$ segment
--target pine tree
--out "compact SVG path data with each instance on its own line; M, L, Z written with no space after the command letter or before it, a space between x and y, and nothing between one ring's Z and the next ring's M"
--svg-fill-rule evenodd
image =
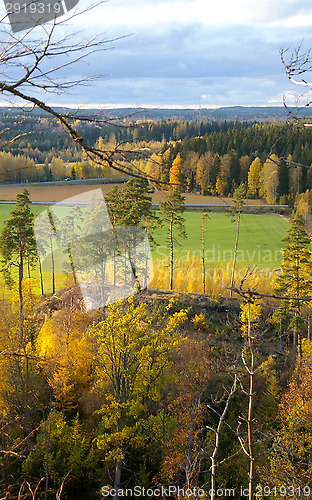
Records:
M16 201L16 207L11 213L11 218L7 220L2 231L0 239L0 250L2 257L2 270L6 283L11 286L14 284L14 280L12 271L14 267L18 269L19 312L20 328L22 336L23 328L23 291L22 287L24 275L24 267L28 259L30 265L34 265L37 255L37 251L33 225L34 216L30 209L31 202L29 198L29 193L25 188L22 194L17 194Z
M311 252L309 249L310 240L304 228L302 216L297 214L291 222L290 227L282 241L285 243L282 253L281 273L278 277L275 289L276 293L292 297L292 299L287 301L287 308L294 316L293 324L294 330L294 349L299 343L299 351L301 355L301 334L300 330L301 316L301 309L304 302L303 297L312 297L312 271Z
M120 195L117 199L119 211L118 210L119 216L118 225L135 226L144 226L146 218L153 219L155 216L152 206L152 199L150 195L153 191L151 190L147 179L131 178L125 185Z
M170 251L170 281L169 286L170 290L173 290L173 279L174 257L174 243L176 240L174 237L174 230L177 229L177 233L179 237L186 238L185 224L185 220L183 216L184 208L184 196L182 196L178 187L176 187L168 193L164 202L160 203L160 208L163 218L164 222L168 224L169 241Z
M136 279L139 290L140 288L138 275L141 268L144 287L147 283L147 270L148 266L147 251L145 236L147 235L150 244L155 245L156 243L153 237L153 231L162 223L153 210L151 195L152 191L147 180L145 179L132 178L126 183L124 188L120 191L116 188L111 189L105 198L108 205L108 209L115 235L118 241L119 249L127 253L132 266L132 270ZM145 252L137 253L136 246L144 241ZM118 226L126 226L129 230L118 230ZM140 230L134 230L134 228L145 228ZM113 257L115 263L115 253Z
M150 226L157 226L159 221L153 210L151 194L153 192L150 188L147 179L131 178L125 185L121 192L117 190L119 189L115 186L109 191L105 197L105 199L111 220L113 226L133 226L146 227L146 220L148 220Z
M33 265L37 259L37 251L33 223L34 216L30 209L31 202L29 198L29 193L25 188L22 194L17 194L16 201L16 207L11 213L11 218L7 220L2 231L0 239L0 251L2 258L2 270L6 283L11 287L14 283L14 278L13 269L17 267L18 273L18 301L19 307L18 311L19 331L19 347L25 357L24 374L22 381L24 404L23 427L24 437L28 434L30 426L29 415L29 360L26 353L26 347L28 339L24 319L24 295L25 291L23 288L24 268L28 260L29 266Z

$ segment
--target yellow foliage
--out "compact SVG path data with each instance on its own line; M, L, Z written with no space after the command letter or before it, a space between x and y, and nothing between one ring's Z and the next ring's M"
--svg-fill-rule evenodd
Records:
M142 303L136 307L131 299L126 302L109 305L107 318L91 328L90 333L94 338L95 344L94 357L97 368L97 386L105 396L105 402L100 411L102 418L104 433L98 440L97 445L106 452L106 458L118 460L123 455L125 446L130 443L134 446L138 446L145 441L146 437L144 430L147 424L146 415L147 401L159 401L164 390L164 385L168 383L167 373L172 363L171 355L182 343L182 338L177 330L181 323L187 319L186 311L182 310L164 318L162 309L156 308L151 315L147 309L149 305ZM112 392L108 398L107 384Z
M27 315L32 313L34 305L38 304L40 300L39 296L35 294L35 290L38 285L37 281L33 278L28 279L23 279L22 283L23 305L24 316L26 317ZM18 316L19 306L19 297L18 286L16 283L12 290L11 297L11 301L14 313Z
M196 329L200 330L204 330L206 329L208 325L205 314L202 311L200 314L196 314L192 321Z
M312 363L312 344L311 340L304 338L302 340L302 353L303 359L307 362Z
M202 293L203 288L202 279L202 262L200 256L195 257L188 255L186 257L176 260L174 271L174 291L189 293ZM229 296L229 289L231 281L232 269L232 263L224 264L223 263L217 264L206 265L206 293L214 297L223 296ZM164 290L168 288L169 264L169 260L156 260L153 262L154 270L154 278L149 287ZM271 281L273 272L269 270L262 270L253 274L248 280L247 284L260 289L264 293L272 291ZM236 276L238 281L246 276L246 267L236 267Z
M243 334L247 335L248 333L248 324L250 318L250 320L251 325L251 329L258 325L261 314L262 309L261 304L257 301L254 302L249 304L245 302L241 306L241 310L240 317L242 325L241 327Z
M46 319L46 320L40 331L36 341L36 350L38 355L42 357L52 357L55 353L56 344L56 340L53 329L52 319Z
M69 310L64 309L53 315L53 318L47 318L38 335L35 345L36 354L42 358L41 364L47 375L50 386L60 394L64 396L68 393L73 384L85 385L88 380L92 357L90 349L90 342L87 332L88 319L86 315L75 313Z
M182 160L179 152L173 162L169 172L169 183L174 185L179 184L181 180L181 176ZM174 188L174 186L170 186L170 190Z

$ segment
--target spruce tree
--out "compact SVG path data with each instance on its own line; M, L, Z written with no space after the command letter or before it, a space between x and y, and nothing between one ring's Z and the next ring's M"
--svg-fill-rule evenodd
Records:
M294 349L299 345L299 352L301 352L301 334L300 330L301 316L301 310L304 302L303 298L312 296L312 271L311 252L309 248L310 241L304 227L302 216L297 214L290 223L290 227L287 231L286 236L281 240L286 244L282 250L282 256L281 273L278 277L275 289L276 293L293 298L287 301L286 308L295 316L292 322L294 329Z

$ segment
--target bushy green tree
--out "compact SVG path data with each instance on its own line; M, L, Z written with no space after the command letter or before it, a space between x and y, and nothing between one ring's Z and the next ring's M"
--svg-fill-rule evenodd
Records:
M10 213L11 217L6 221L0 237L0 250L2 259L2 272L8 285L13 285L15 276L12 269L17 268L18 273L19 309L20 323L21 331L23 323L23 290L22 286L24 275L24 267L28 261L28 265L33 265L37 257L37 250L33 224L34 216L30 208L31 203L28 192L25 188L22 194L17 194L16 201L16 208Z
M72 493L78 489L86 491L87 482L93 479L93 481L96 474L96 467L100 467L100 452L92 442L92 436L85 431L80 423L78 413L72 421L67 421L63 413L59 411L53 411L42 424L37 436L36 443L24 462L22 467L23 475L28 479L39 481L42 478L39 493L45 490L45 496L39 498L50 498L51 494L55 494L59 489L62 483L69 483L70 488Z
M147 315L147 304L142 304L136 308L130 299L126 304L118 303L110 305L107 318L92 328L91 333L95 339L95 351L94 362L97 367L97 385L101 387L106 400L100 411L102 418L101 432L98 438L98 446L105 451L106 459L115 463L115 474L114 487L117 491L120 487L123 464L129 447L144 446L144 443L160 424L157 415L150 411L150 405L154 404L161 399L166 377L166 371L170 363L171 356L181 340L177 328L181 322L186 319L186 313L182 310L170 316L168 320L164 322L161 313L151 315Z

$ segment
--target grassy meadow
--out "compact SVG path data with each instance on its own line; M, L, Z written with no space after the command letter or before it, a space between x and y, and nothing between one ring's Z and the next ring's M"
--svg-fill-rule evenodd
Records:
M5 221L10 218L10 214L15 207L15 205L11 203L10 204L4 203L6 204L0 204L0 231L2 231L4 224ZM32 205L31 207L32 211L36 216L46 208L46 206L40 205Z
M241 218L240 234L237 257L237 274L244 274L247 267L257 266L257 278L262 287L268 289L272 276L272 272L280 267L281 255L281 240L285 235L289 223L279 215L257 214L243 214ZM231 218L224 213L209 213L209 218L205 224L205 259L207 271L206 281L207 293L215 294L224 293L230 282L236 233L236 223L231 221ZM186 239L177 238L175 245L175 257L174 284L175 290L202 293L202 276L201 247L202 243L201 212L185 212ZM158 245L152 252L154 264L154 278L151 287L167 289L169 281L169 266L168 229L165 225L155 231L155 239ZM14 204L1 204L0 209L0 231L13 208ZM51 292L52 283L51 276L45 272L45 293ZM46 208L45 206L32 205L32 210L36 215ZM39 293L39 277L37 270L32 270L32 276L38 283L36 287ZM63 282L62 276L58 276L58 283L61 287Z
M285 236L288 226L288 222L278 215L258 214L243 214L241 217L240 232L237 259L237 265L251 266L256 265L260 269L268 269L273 270L280 267L281 257L281 239ZM210 213L205 225L205 256L207 264L216 265L232 262L236 235L236 223L231 222L231 218L224 213ZM202 234L201 223L202 213L196 212L185 212L186 239L177 238L175 246L175 258L185 261L191 258L195 259L202 256L201 243ZM168 258L167 227L162 227L156 231L155 238L159 245L153 252L153 257L157 260L162 260Z
M253 286L258 286L264 292L270 292L275 270L279 269L281 261L281 239L285 236L288 226L288 222L278 215L256 214L243 214L241 218L240 232L236 268L236 285L246 274L246 269L257 266L250 280ZM214 296L223 295L228 295L232 272L232 266L236 233L236 225L225 213L210 213L205 225L205 241L206 293ZM202 257L201 241L202 237L201 221L202 213L194 212L189 212L185 214L186 239L177 239L175 249L174 290L195 293L202 293L203 288ZM153 252L154 268L154 278L150 287L165 289L169 287L169 277L168 238L166 228L162 227L155 233L155 238L159 245Z

